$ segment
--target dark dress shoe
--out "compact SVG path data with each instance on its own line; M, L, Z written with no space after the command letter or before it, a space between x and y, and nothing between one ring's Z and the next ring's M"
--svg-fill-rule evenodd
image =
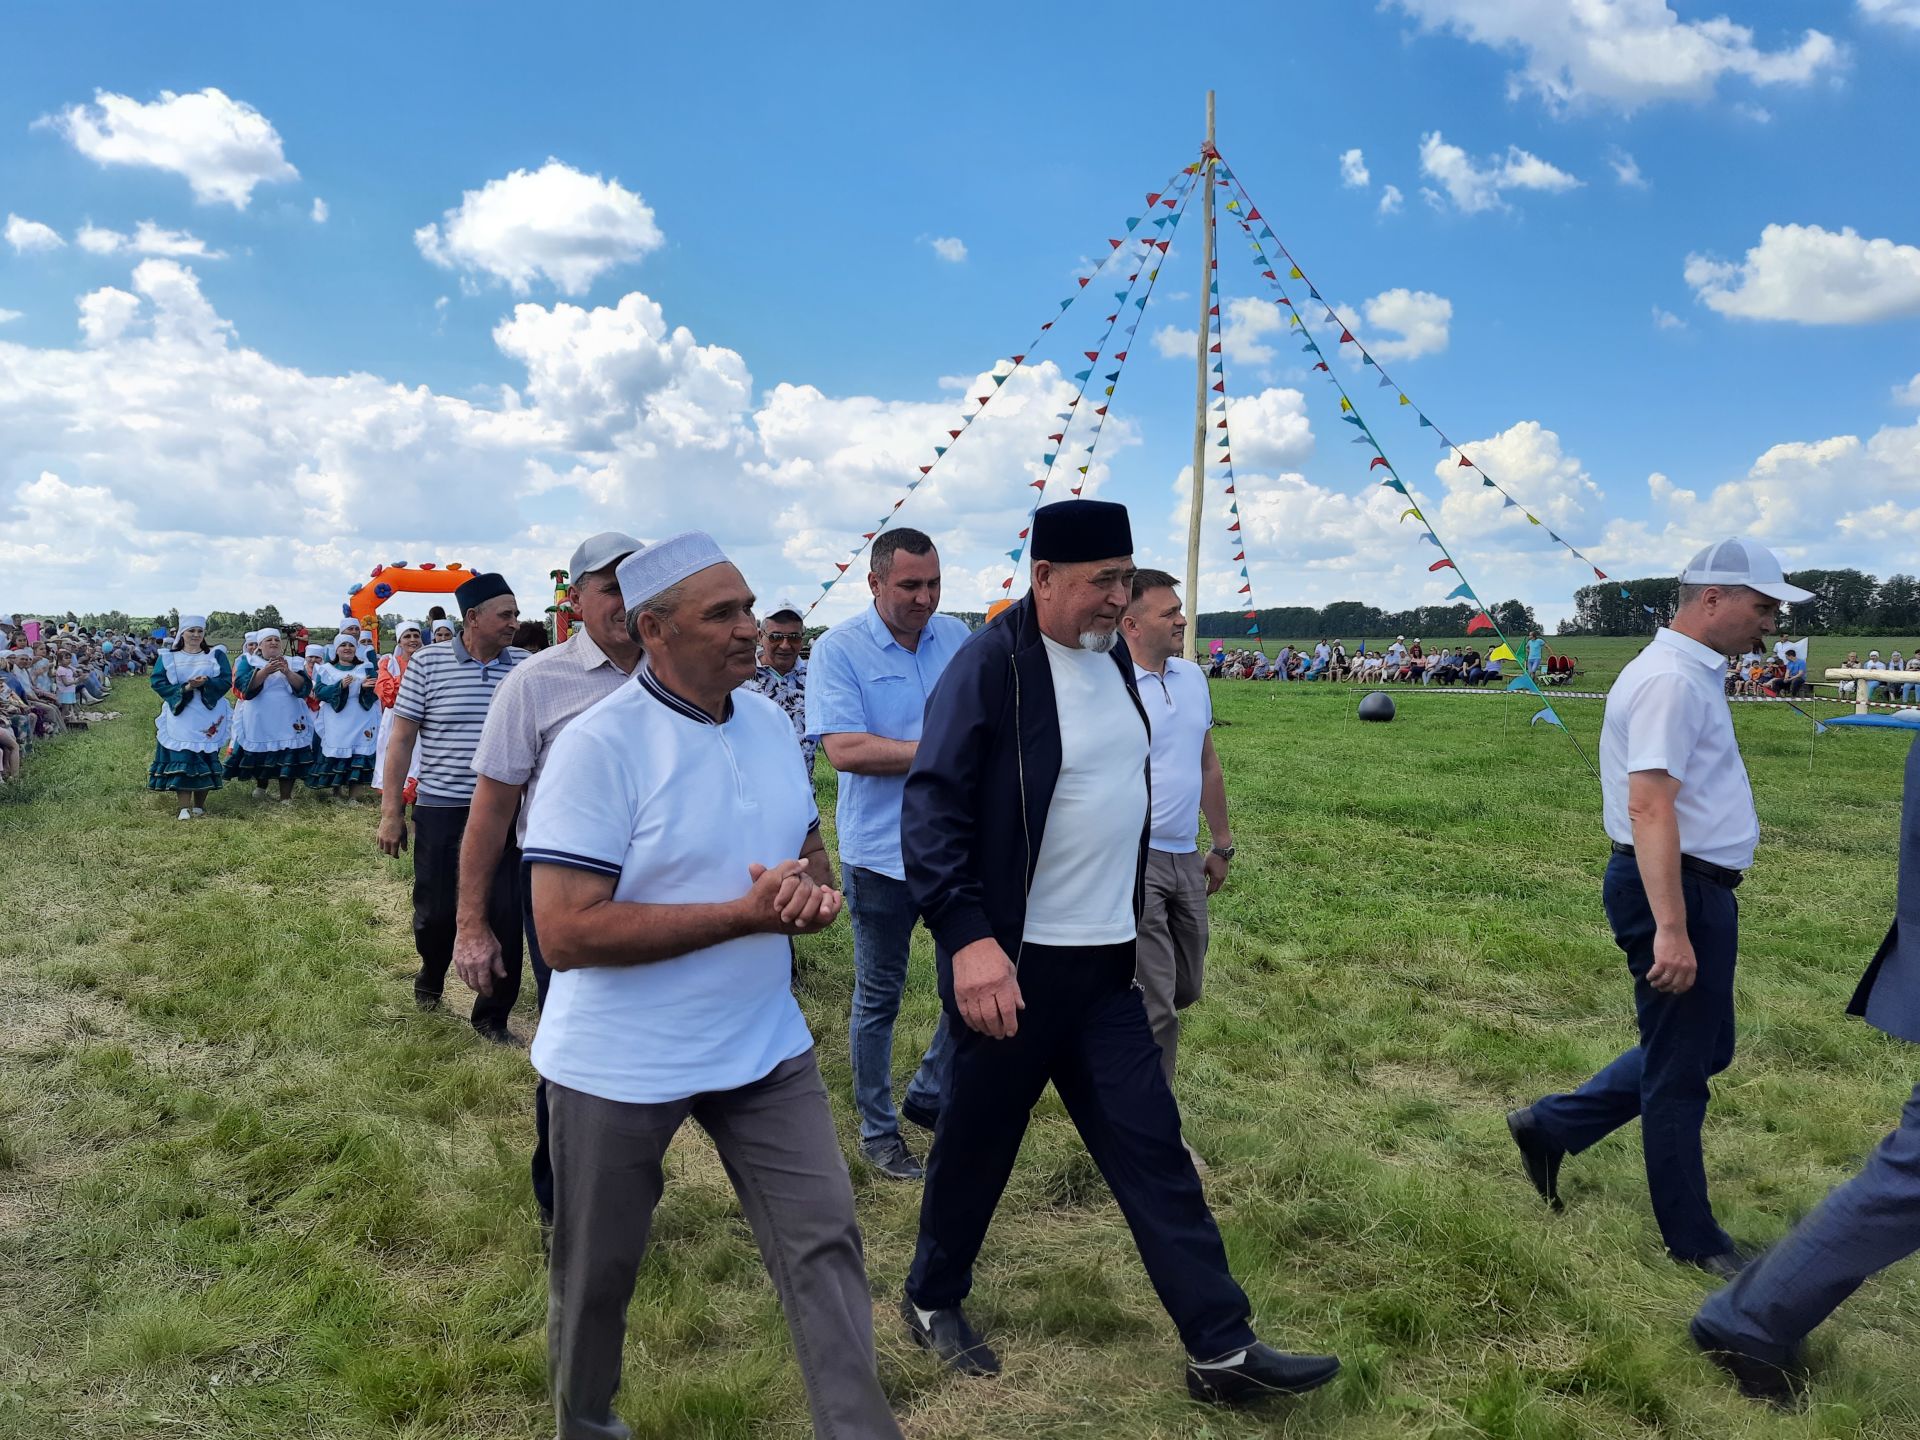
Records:
M503 1025L499 1026L477 1025L473 1027L478 1036L489 1043L506 1048L524 1048L525 1042Z
M1747 1397L1786 1410L1798 1409L1802 1402L1805 1383L1805 1372L1797 1361L1787 1365L1779 1365L1746 1353L1728 1348L1708 1334L1696 1319L1688 1326L1694 1342L1710 1361L1734 1380L1741 1393Z
M1257 1340L1243 1351L1215 1362L1189 1361L1186 1370L1187 1387L1191 1398L1207 1403L1230 1406L1248 1405L1263 1399L1302 1394L1326 1384L1338 1374L1342 1365L1336 1356L1282 1353Z
M916 1344L932 1352L950 1370L966 1376L991 1376L1000 1373L1001 1366L997 1355L972 1328L960 1307L923 1311L908 1298L903 1298L899 1310Z
M1751 1255L1737 1249L1701 1257L1672 1256L1679 1263L1691 1265L1723 1280L1730 1281L1737 1277L1755 1258Z
M1520 1153L1526 1175L1543 1200L1556 1212L1564 1208L1557 1190L1557 1180L1560 1166L1566 1152L1548 1141L1533 1118L1531 1107L1510 1112L1506 1118L1509 1131Z
M862 1152L869 1164L890 1178L905 1181L924 1179L924 1169L898 1134L863 1143Z
M938 1111L924 1107L909 1100L903 1100L898 1109L900 1116L922 1129L932 1133L935 1129L938 1121Z

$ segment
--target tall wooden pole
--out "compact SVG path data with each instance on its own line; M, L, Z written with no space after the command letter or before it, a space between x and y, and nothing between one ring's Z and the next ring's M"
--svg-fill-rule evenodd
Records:
M1207 127L1199 182L1203 185L1202 274L1200 290L1200 317L1197 351L1196 414L1191 479L1191 494L1186 577L1186 605L1189 620L1184 645L1185 659L1194 660L1197 654L1201 528L1204 505L1206 446L1208 434L1209 353L1214 265L1214 190L1212 172L1215 156L1215 95L1209 89L1206 104Z

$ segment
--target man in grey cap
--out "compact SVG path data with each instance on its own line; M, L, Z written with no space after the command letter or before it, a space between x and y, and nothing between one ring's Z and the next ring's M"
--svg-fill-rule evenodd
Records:
M1550 1207L1562 1208L1556 1181L1561 1163L1638 1117L1653 1209L1671 1259L1729 1279L1749 1260L1716 1221L1708 1196L1701 1140L1712 1078L1732 1062L1735 1038L1734 987L1738 933L1736 889L1753 860L1760 827L1726 699L1726 655L1756 651L1777 626L1781 605L1812 599L1812 592L1789 584L1774 553L1753 542L1730 538L1698 553L1680 576L1675 617L1623 671L1608 693L1600 747L1604 824L1613 852L1602 884L1605 913L1633 980L1639 1042L1570 1093L1548 1095L1507 1118L1528 1178Z
M761 616L759 636L761 656L754 675L743 687L770 698L787 714L794 728L804 770L811 781L817 738L807 734L805 707L806 668L800 653L806 637L803 612L795 602L781 599Z
M623 532L601 532L584 541L571 556L568 603L581 622L564 644L537 653L509 674L497 690L472 761L475 786L462 848L454 964L462 980L483 998L500 990L510 1007L519 985L517 960L511 976L486 914L492 879L509 850L516 868L525 837L527 812L555 740L570 721L627 683L639 658L638 646L627 634L617 574L618 563L643 548L641 541ZM545 1085L536 1088L536 1146L532 1162L533 1186L543 1225L551 1225L553 1202ZM538 1006L544 1008L551 974L535 947L531 954ZM523 876L514 877L522 891L522 914L532 916Z
M611 1408L621 1375L626 1313L664 1182L661 1162L674 1135L690 1117L711 1136L783 1303L818 1437L897 1440L898 1429L876 1375L868 1284L852 1190L806 1024L788 984L788 938L823 931L840 913L811 787L794 763L791 724L769 700L738 689L756 664L752 590L708 535L689 531L629 556L617 569L629 634L647 653L634 681L576 720L557 741L531 807L525 854L531 873L534 942L555 973L530 1058L549 1086L555 1190L547 1331L559 1440L625 1440L632 1433ZM668 1431L690 1433L694 1417L681 1415Z

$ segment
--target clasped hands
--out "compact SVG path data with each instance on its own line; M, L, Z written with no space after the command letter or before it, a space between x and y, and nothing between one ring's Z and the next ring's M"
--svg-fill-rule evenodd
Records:
M840 892L831 886L818 883L811 876L801 860L786 860L772 867L750 864L751 889L739 902L752 933L807 934L823 930L835 920L845 902Z

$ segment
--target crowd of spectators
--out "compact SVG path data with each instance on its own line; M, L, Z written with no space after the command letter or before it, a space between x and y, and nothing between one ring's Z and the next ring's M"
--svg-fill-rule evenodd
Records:
M18 780L37 746L71 731L89 727L87 706L106 699L116 675L142 673L155 654L152 640L112 630L23 620L0 614L0 785Z
M1370 651L1363 646L1351 653L1340 639L1323 639L1312 647L1285 645L1271 658L1262 650L1233 649L1214 653L1207 669L1211 677L1293 682L1338 681L1371 684L1393 683L1478 686L1502 680L1502 661L1471 647L1445 647L1429 652L1421 639L1398 638L1384 650Z

